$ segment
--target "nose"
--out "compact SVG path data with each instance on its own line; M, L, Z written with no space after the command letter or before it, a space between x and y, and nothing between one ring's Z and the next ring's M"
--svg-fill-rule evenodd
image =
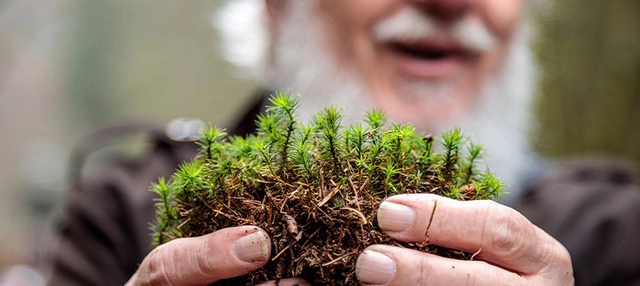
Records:
M432 15L432 16L445 21L453 20L459 18L469 11L473 6L477 0L410 0L422 10Z

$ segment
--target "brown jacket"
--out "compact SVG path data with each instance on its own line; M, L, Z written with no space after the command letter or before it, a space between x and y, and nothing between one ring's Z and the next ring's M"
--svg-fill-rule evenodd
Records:
M154 218L154 194L148 191L150 183L162 176L169 178L179 164L194 157L196 150L195 144L169 140L161 131L151 131L155 147L144 160L114 160L93 177L75 182L69 195L64 214L57 230L57 241L51 252L51 268L50 285L123 285L136 270L139 264L151 249L149 224ZM564 244L572 256L577 285L640 285L640 189L638 185L637 171L616 162L594 161L582 161L562 166L539 179L514 206L532 221ZM251 108L236 127L230 130L230 134L241 135L253 132L255 118L262 105L262 101Z
M532 185L525 196L513 206L534 223L561 242L568 250L571 255L577 285L640 285L640 184L637 166L626 162L606 159L582 159L564 163L550 170Z

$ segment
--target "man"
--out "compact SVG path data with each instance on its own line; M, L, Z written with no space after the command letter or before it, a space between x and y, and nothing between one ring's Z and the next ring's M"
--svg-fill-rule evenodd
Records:
M490 163L512 185L527 161L524 131L532 77L524 32L525 11L529 3L524 0L376 0L266 0L272 44L265 84L268 89L286 88L302 95L300 112L303 120L323 106L337 104L345 107L351 121L371 107L381 107L393 120L414 123L419 129L435 133L458 124L479 141L486 143L491 156L509 158ZM89 186L100 190L77 193L70 203L70 217L61 232L60 249L69 249L65 256L61 251L57 254L52 283L117 284L132 274L126 285L203 285L244 274L263 266L271 255L270 240L265 231L249 226L224 229L201 237L175 240L159 247L146 255L148 239L128 235L144 226L154 212L147 191L148 182L159 176L170 174L180 159L194 154L188 152L179 156L182 146L167 148L168 142L155 150L148 168L113 168L98 184ZM370 246L357 259L356 275L363 285L572 285L574 280L570 257L562 245L513 209L488 201L461 202L426 194L393 196L378 211L379 226L394 239L410 242L422 242L427 224L431 223L430 239L439 245L478 254L473 261L459 261L405 249L382 245ZM297 278L281 280L278 285L302 285L307 283ZM432 222L426 220L432 212L434 201L439 203ZM137 269L132 269L143 255L146 256ZM84 236L96 243L80 242Z

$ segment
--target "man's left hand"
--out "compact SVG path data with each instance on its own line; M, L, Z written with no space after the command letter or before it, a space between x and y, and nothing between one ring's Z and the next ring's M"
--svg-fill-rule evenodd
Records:
M491 201L458 201L430 194L409 194L390 197L381 204L378 213L378 222L381 229L394 239L405 242L421 243L428 239L429 243L474 254L472 262L442 257L427 253L385 245L374 245L367 248L358 258L356 272L359 281L365 285L574 285L574 280L570 256L566 249L553 238L530 222L521 214L510 208Z

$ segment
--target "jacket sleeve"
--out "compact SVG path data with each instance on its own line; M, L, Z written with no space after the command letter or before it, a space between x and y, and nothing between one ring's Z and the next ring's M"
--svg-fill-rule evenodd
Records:
M71 192L57 231L57 238L50 257L52 269L49 281L49 285L123 285L134 272L142 251L137 243L139 239L133 230L132 216L141 215L124 208L126 187L121 183L128 178L122 178L121 170L114 168L104 169L99 179L87 181L85 185L77 187Z
M137 269L139 264L151 249L151 241L149 224L154 218L155 211L154 202L156 195L149 191L150 184L162 176L169 178L180 163L195 156L195 143L159 142L145 159L108 164L92 177L76 184L68 194L66 205L55 233L56 237L50 250L49 261L49 285L123 285Z
M566 247L571 255L577 285L640 285L640 219L640 189L637 176L637 170L630 164L605 160L583 160L568 163L554 169L538 181L514 207L545 231L554 237Z

